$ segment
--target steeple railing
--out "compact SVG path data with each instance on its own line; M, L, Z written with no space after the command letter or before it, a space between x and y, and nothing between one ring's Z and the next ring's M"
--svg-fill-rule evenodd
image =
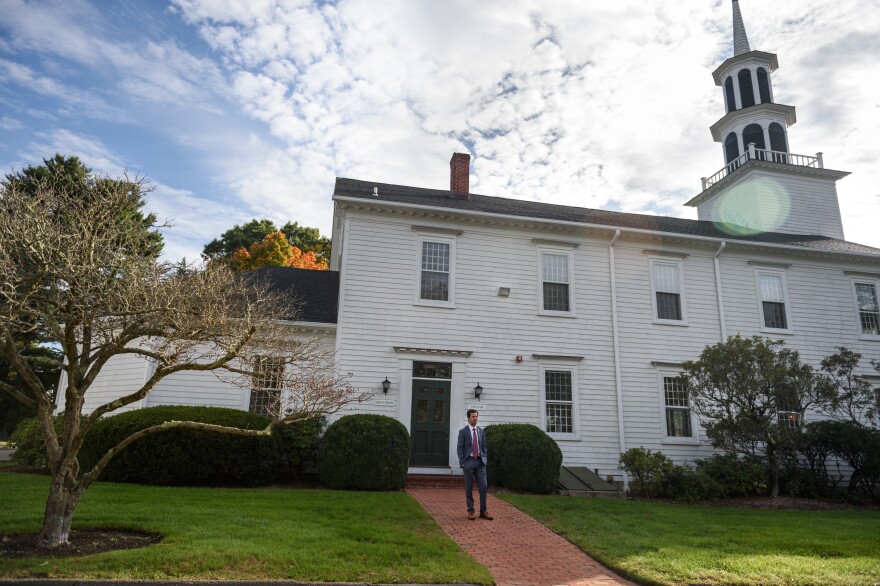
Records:
M819 168L824 168L823 153L819 152L815 156L794 154L786 152L755 148L754 143L750 143L746 152L727 164L721 169L709 177L701 178L703 191L730 174L750 160L757 160L789 165Z

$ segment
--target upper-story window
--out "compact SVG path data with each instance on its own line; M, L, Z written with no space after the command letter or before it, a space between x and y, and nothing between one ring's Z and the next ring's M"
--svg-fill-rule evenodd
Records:
M440 306L451 306L454 298L455 239L431 234L424 234L419 237L419 261L416 302L420 304Z
M650 259L653 298L652 300L654 319L659 322L682 324L685 323L683 272L683 263L680 259Z
M541 276L541 313L550 314L573 314L574 309L572 279L572 251L559 249L538 248Z
M766 149L763 130L761 126L753 123L746 126L743 131L742 136L745 147L747 150L749 144L753 143L756 149L760 151ZM758 152L758 158L763 159L763 152Z
M854 291L858 312L859 321L862 334L866 336L876 336L880 337L880 304L878 304L878 282L871 280L856 280L854 283Z
M738 76L741 104L744 109L755 105L755 99L751 73L750 69L744 69L739 71Z
M755 274L761 321L764 330L779 331L790 331L790 325L785 274L784 270L756 269Z

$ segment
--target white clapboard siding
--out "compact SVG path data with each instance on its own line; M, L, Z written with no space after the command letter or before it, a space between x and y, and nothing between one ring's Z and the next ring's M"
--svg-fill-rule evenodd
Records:
M146 380L149 367L148 360L138 356L126 354L114 356L106 363L97 377L85 394L83 413L87 414L105 404L140 390ZM66 374L62 371L56 403L58 412L63 411L65 406L65 396L64 392L67 382ZM116 410L121 412L143 407L143 401L138 401Z

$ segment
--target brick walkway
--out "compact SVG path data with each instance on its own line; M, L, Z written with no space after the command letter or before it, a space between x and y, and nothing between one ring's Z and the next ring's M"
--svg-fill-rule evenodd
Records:
M494 517L493 521L479 519L472 521L467 520L462 485L459 489L439 488L408 488L407 490L461 547L488 569L499 586L588 586L635 585L606 569L575 546L512 506L490 494L487 503L488 510Z

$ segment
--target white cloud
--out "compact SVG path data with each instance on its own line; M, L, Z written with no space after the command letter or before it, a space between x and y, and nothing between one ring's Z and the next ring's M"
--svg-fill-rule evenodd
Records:
M183 218L195 208L211 215L209 240L236 222L263 215L282 223L290 219L329 230L333 177L342 176L437 188L447 187L449 158L454 150L473 152L472 190L480 193L572 205L694 217L694 210L681 206L700 190L700 180L723 166L722 146L712 141L708 128L724 114L721 90L712 82L711 71L731 54L730 3L619 0L612 3L576 2L429 0L341 0L333 4L296 1L175 0L168 11L199 33L210 51L196 54L183 39L138 37L122 41L97 27L102 14L84 3L35 5L9 0L16 46L115 74L114 87L95 97L115 106L118 93L132 99L144 121L187 148L210 181L203 194L169 192L164 204L180 224L199 234L200 226ZM874 224L880 214L877 134L880 129L876 93L867 81L880 77L880 12L867 10L855 0L783 0L775 2L740 1L752 48L778 53L781 67L773 76L775 98L798 107L798 124L788 130L793 153L824 151L827 166L855 172L838 185L847 238L880 247ZM58 72L35 71L18 83L58 97L68 86Z

